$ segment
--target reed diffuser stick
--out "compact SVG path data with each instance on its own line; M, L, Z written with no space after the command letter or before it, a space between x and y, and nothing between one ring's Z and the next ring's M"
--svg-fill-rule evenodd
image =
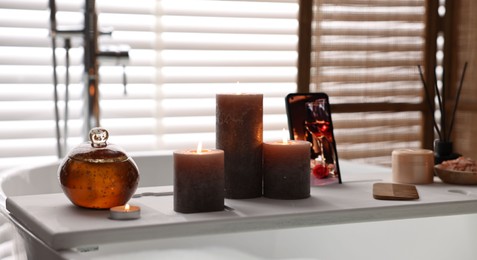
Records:
M465 62L461 76L461 77L458 88L452 112L452 114L450 126L448 133L447 139L449 140L450 139L454 124L457 108L459 101L465 75L468 63L469 62Z
M434 126L435 129L438 134L440 140L442 140L442 136L434 115L434 111L432 103L433 100L432 100L428 91L428 87L423 75L422 70L420 65L418 65L419 75L424 87L424 91L426 95L426 99L428 104L429 109L432 113L432 118Z
M445 115L443 116L441 116L441 128L444 140L445 141L449 141L449 139L445 137L447 137L447 128L446 130L447 122L447 116L445 116L447 111L446 104L446 87L445 89L446 84L445 79L446 79L445 74L445 70L443 67L442 76L442 91L441 96L442 104L441 115ZM436 80L436 85L437 83L437 78Z
M440 91L438 87L437 80L437 76L434 69L434 74L433 72L434 78L434 90L436 94L437 98L439 111L441 115L441 128L442 136L444 139L445 142L446 140L446 122L444 102L444 96L445 89L443 85L442 90L442 94Z

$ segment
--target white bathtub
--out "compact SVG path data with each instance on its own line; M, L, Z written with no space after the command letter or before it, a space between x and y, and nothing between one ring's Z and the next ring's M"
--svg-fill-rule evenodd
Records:
M57 252L47 247L33 235L16 223L30 256L36 259L203 259L409 259L477 259L477 214L451 216L335 225L299 228L267 230L168 238L102 244L97 247L86 248ZM5 172L0 181L0 193L3 213L5 213L5 198L9 196L61 192L56 173L58 162L53 162L48 164L25 167ZM167 154L144 154L133 156L141 171L140 186L172 185L172 163L171 156ZM348 164L342 163L343 175L350 171ZM375 170L382 170L376 166Z
M56 161L33 165L28 165L12 169L6 170L0 175L0 202L4 206L6 196L29 195L51 193L61 193L62 191L58 181L57 171L60 161ZM172 174L173 170L172 157L169 153L161 153L137 153L132 155L140 170L140 181L139 186L143 187L152 186L159 186L172 185L173 178Z

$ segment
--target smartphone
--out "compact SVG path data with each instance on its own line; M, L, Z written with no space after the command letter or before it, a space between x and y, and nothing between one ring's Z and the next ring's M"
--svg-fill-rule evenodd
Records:
M313 186L318 186L336 183L342 183L334 134L328 94L323 93L293 93L286 96L286 109L291 140L305 140L310 142L311 156L310 160L311 166L311 182Z

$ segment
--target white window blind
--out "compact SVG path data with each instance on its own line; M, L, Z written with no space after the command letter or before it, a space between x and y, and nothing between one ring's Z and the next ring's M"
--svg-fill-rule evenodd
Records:
M112 64L100 63L100 91L101 125L110 131L111 141L122 146L128 151L172 150L193 147L200 140L210 147L215 146L215 93L251 92L264 94L264 139L280 138L282 128L286 126L284 95L296 90L297 1L291 0L264 1L164 0L96 0L99 28L114 27L113 35L100 37L99 46L130 45L129 63L125 69L127 77L127 95L123 94L122 78L123 68ZM51 41L49 37L49 17L48 0L1 0L0 5L0 166L56 158L56 148L53 91ZM68 150L82 142L83 51L81 38L73 37L70 51L68 119ZM57 26L83 26L83 0L57 0ZM58 66L61 127L64 131L66 53L63 40L59 37L56 50Z
M264 138L279 138L281 134L280 130L286 126L284 96L288 93L296 91L296 73L297 17L298 5L292 1L180 1L169 0L160 2L161 16L159 23L161 34L158 44L164 46L158 62L162 64L159 79L161 86L159 94L163 99L157 110L161 115L159 146L168 149L179 147L187 147L201 139L209 146L215 145L215 93L228 92L237 92L264 93Z

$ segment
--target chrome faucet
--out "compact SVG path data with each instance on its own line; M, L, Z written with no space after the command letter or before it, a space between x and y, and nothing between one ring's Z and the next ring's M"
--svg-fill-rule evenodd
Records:
M129 58L129 48L106 50L100 50L98 43L98 37L102 35L112 35L112 30L99 31L98 26L98 18L95 4L97 0L85 0L84 11L84 24L82 28L58 28L56 21L56 0L49 0L50 16L50 34L52 43L53 57L53 76L56 126L57 148L58 157L63 158L67 145L67 121L68 117L67 112L68 100L67 91L69 82L65 83L66 87L65 104L65 114L64 118L65 122L63 134L61 133L59 123L58 93L57 88L58 82L56 70L57 63L55 53L57 36L65 38L65 44L69 42L72 37L83 37L84 59L84 73L83 80L84 84L83 139L88 140L88 133L91 128L100 126L99 84L99 59L113 59L124 67L126 62ZM68 67L68 56L69 44L68 49L65 47L66 51L67 65L66 69L67 77L69 72ZM126 80L125 69L123 69L123 84L126 92Z
M85 94L84 99L85 103L84 118L84 130L88 132L93 127L100 127L99 93L99 77L98 73L99 67L97 58L98 56L98 39L97 16L95 5L95 0L85 0L84 21L84 74Z

